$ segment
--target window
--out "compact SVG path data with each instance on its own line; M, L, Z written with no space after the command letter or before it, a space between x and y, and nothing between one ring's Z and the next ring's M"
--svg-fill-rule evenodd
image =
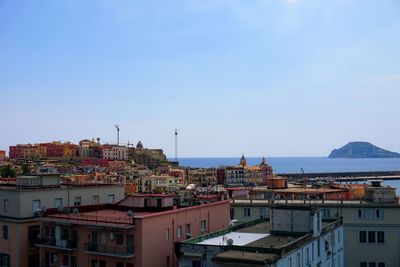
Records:
M169 240L170 236L170 231L168 228L166 231L166 240Z
M317 245L317 256L320 257L320 241L318 238Z
M119 245L123 245L124 243L124 235L120 234L116 234L116 244Z
M108 201L108 203L114 203L115 201L115 195L113 194L109 194L107 199Z
M9 208L9 203L8 199L4 199L3 206L3 210L4 212L8 212Z
M244 217L250 217L250 208L244 208Z
M266 216L266 208L262 207L260 207L259 210L259 214L260 218L265 218Z
M368 231L368 243L375 243L376 241L376 236L375 231Z
M383 262L379 262L378 265L378 267L385 267L385 263Z
M360 267L367 267L367 262L360 262Z
M359 242L362 243L366 243L367 241L366 231L360 231L359 234Z
M81 204L81 197L79 196L75 196L74 199L74 206L80 206Z
M191 238L191 225L190 224L186 224L186 232L187 238Z
M55 208L62 208L62 198L56 198L55 201Z
M0 267L10 267L10 256L8 254L0 253Z
M3 238L4 240L8 240L8 225L3 225L2 229L3 227Z
M381 217L380 210L378 209L376 209L376 218L380 218Z
M98 266L102 267L106 267L106 262L104 260L100 260L100 265Z
M39 210L41 205L41 201L39 200L33 200L32 203L32 212L35 212Z
M177 238L181 238L182 236L182 226L178 226L177 229Z
M369 262L368 267L376 267L376 263L374 262Z
M77 260L75 256L71 256L70 259L70 263L71 261L70 266L73 267L77 267Z
M200 231L205 231L206 229L206 220L201 220L200 223Z
M358 218L367 220L382 219L383 219L383 209L359 209L358 212Z
M93 195L92 198L92 204L97 205L95 204L99 204L99 195Z
M301 267L300 254L301 253L297 253L296 259L296 263L297 267Z
M121 262L117 262L116 265L116 267L124 267L124 263Z
M378 231L377 234L377 242L380 243L384 243L385 241L385 236L383 231Z
M201 262L198 260L193 260L192 263L192 267L201 267Z
M166 266L169 267L170 265L170 258L168 255L166 258Z

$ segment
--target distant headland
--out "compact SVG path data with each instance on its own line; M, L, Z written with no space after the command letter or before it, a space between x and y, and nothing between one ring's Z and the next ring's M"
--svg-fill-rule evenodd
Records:
M400 158L400 154L380 148L368 142L349 142L349 143L340 148L334 150L329 154L328 158Z

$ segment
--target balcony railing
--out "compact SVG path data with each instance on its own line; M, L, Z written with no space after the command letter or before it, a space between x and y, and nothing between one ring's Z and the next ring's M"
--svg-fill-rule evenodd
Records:
M72 250L77 248L77 240L73 239L74 240L56 239L55 237L51 236L47 236L47 237L40 239L37 241L36 246L43 247L50 247L55 248L68 250Z
M111 246L98 244L90 243L85 243L84 246L86 252L89 253L102 255L106 255L116 257L129 258L134 257L134 247L132 246Z

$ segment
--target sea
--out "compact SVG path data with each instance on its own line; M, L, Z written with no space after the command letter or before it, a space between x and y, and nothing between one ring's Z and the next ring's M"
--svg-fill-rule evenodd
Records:
M359 159L316 157L271 157L266 159L267 163L272 166L274 173L302 173L302 169L306 173L319 173L342 172L353 172L376 171L400 171L400 158L377 158ZM225 166L239 165L240 157L217 157L213 158L199 157L178 158L180 166L193 167L204 167L202 168ZM246 157L247 163L249 166L257 165L261 162L262 158L258 157ZM397 188L397 194L400 195L400 180L384 181L384 185L389 185Z

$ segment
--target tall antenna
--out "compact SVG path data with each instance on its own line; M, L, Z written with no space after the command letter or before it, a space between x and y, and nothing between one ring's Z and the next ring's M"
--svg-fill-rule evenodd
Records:
M117 145L119 145L119 132L120 130L119 125L115 124L115 128L117 129Z
M175 161L178 162L178 131L179 130L175 129Z

